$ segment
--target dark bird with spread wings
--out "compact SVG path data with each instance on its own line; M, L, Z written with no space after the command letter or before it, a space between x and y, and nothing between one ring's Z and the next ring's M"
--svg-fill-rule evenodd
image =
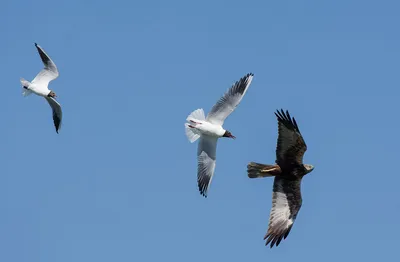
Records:
M268 230L264 238L266 245L270 244L271 249L274 245L278 246L282 239L286 239L291 229L300 209L302 204L301 189L300 190L302 177L314 170L313 165L303 164L303 156L307 148L296 122L290 115L288 111L285 112L282 110L275 113L278 120L278 136L276 152L276 165L269 165L252 162L248 163L247 170L249 178L274 177L272 201Z

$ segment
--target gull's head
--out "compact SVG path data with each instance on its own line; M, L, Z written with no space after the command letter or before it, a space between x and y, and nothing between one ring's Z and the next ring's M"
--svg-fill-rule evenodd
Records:
M54 91L50 91L50 94L49 92L48 97L53 97L53 98L57 97L56 93Z
M313 165L307 164L303 164L303 165L306 170L306 172L307 174L313 171L314 167Z
M223 136L224 137L226 137L234 139L237 138L231 134L231 132L226 130Z

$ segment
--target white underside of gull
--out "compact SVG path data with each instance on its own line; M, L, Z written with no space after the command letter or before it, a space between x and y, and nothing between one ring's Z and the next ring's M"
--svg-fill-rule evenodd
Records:
M240 102L245 94L253 78L253 74L249 73L234 84L216 103L206 117L202 108L194 111L187 117L185 125L185 132L191 144L200 138L199 142L197 155L198 159L198 166L197 179L200 193L204 196L207 196L208 189L213 177L216 164L216 150L218 138L223 137L226 131L222 126L226 118L233 112ZM227 137L235 138L228 131Z

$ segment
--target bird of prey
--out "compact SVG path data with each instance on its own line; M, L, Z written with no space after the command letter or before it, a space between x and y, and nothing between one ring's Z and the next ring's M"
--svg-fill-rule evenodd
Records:
M282 239L286 239L291 229L301 207L302 203L301 191L300 187L303 176L313 171L314 167L308 164L303 164L303 156L307 148L299 129L295 119L291 117L288 111L284 112L282 109L276 113L278 123L278 136L276 152L276 165L269 165L251 162L247 166L248 178L274 177L272 200L272 206L270 214L268 230L264 238L267 246L270 243L270 248L279 245Z
M44 67L31 82L28 81L23 78L20 79L23 89L23 96L27 96L33 93L40 96L44 97L52 108L53 120L57 134L61 125L62 117L62 112L60 104L54 99L57 97L55 92L48 89L49 82L55 79L60 75L55 64L40 46L36 42L35 44L41 59L44 65Z
M219 137L235 138L230 131L224 129L222 126L225 120L236 108L242 99L251 83L254 75L252 73L248 73L233 85L216 103L206 117L205 116L203 109L198 109L192 112L186 119L185 128L186 135L191 143L200 138L197 151L198 165L197 177L198 187L201 195L207 198L208 187L210 186L214 173L216 162L216 153L217 141Z

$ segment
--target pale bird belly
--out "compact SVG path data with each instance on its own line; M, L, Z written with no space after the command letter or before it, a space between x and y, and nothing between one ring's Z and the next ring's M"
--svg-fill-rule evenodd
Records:
M197 125L196 126L196 127L202 134L215 137L222 137L225 132L223 128L219 126L217 126L207 122L202 122L201 124Z
M30 85L28 89L34 93L40 96L46 97L50 92L51 91L47 88L39 88L34 85Z

